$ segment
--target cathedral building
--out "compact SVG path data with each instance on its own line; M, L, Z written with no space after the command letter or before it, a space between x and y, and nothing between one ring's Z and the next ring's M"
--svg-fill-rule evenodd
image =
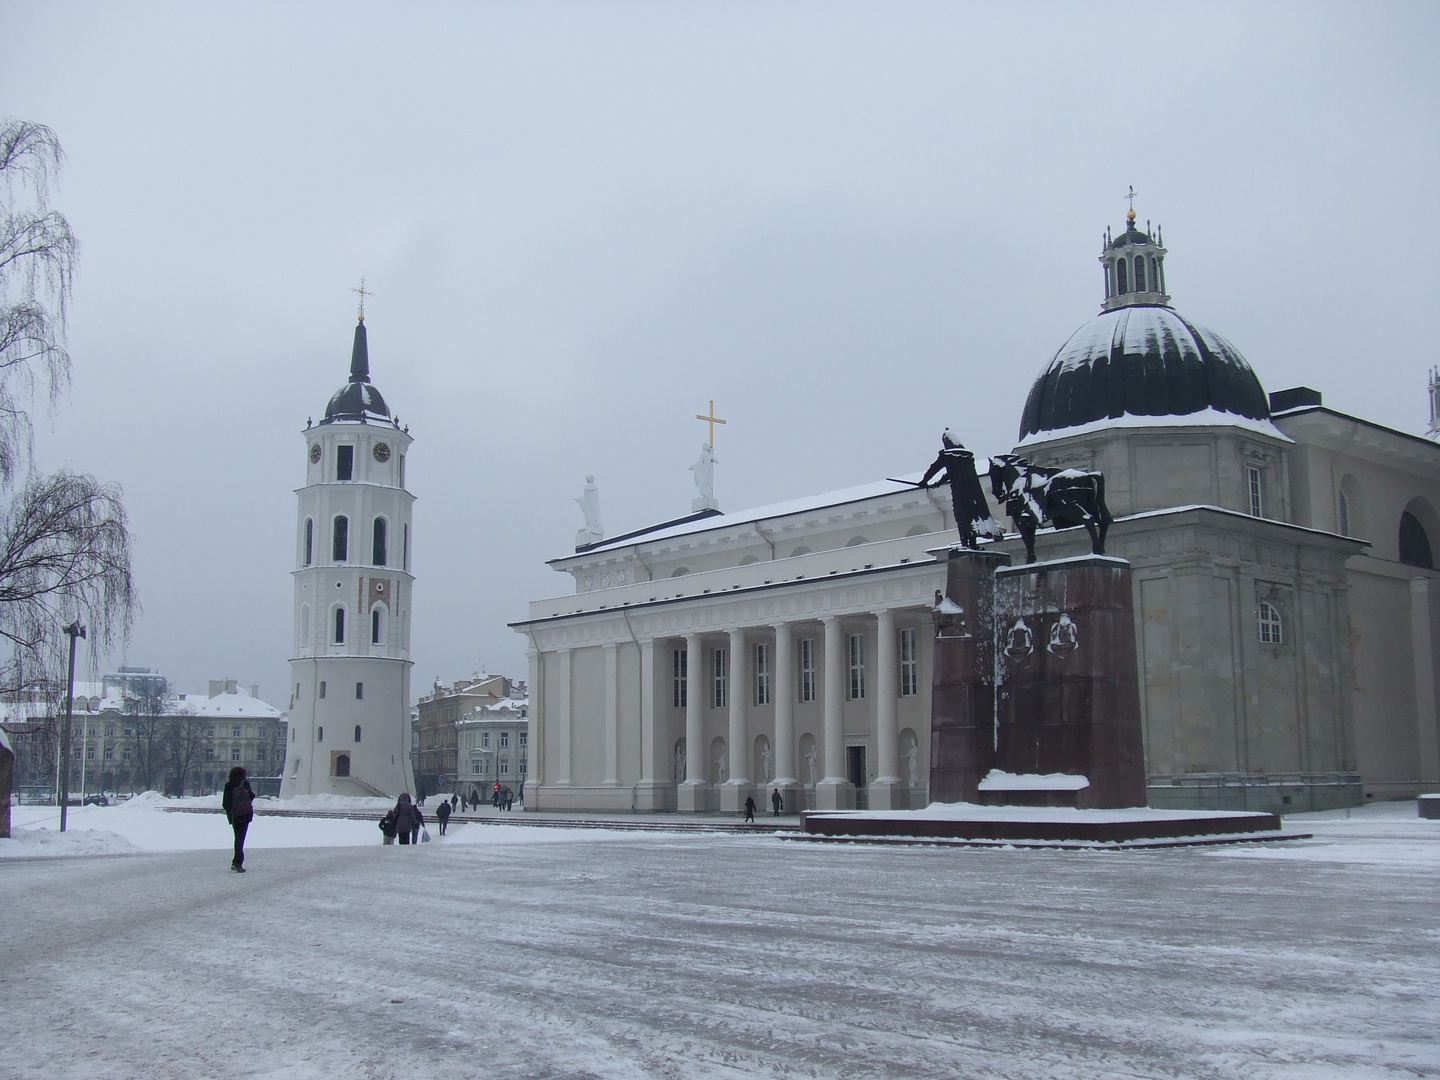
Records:
M282 784L282 796L322 793L395 796L414 787L410 769L410 623L413 496L405 488L405 463L411 440L370 380L367 333L362 312L355 330L349 380L331 397L320 424L308 424L304 432L306 483L299 491L294 554L290 726Z
M1040 373L1025 402L1014 451L1039 465L1101 470L1113 515L1107 551L1131 562L1149 803L1154 806L1304 811L1407 796L1440 786L1436 675L1440 609L1431 539L1440 536L1440 444L1328 408L1319 392L1302 387L1267 394L1239 349L1171 307L1161 235L1138 228L1132 211L1123 234L1104 237L1102 311L1070 336ZM932 660L937 597L945 585L944 553L957 537L947 491L888 481L730 514L706 512L588 545L549 564L574 580L566 594L535 601L516 629L529 638L531 747L526 809L734 810L779 788L789 808L911 808L928 802ZM1088 552L1084 529L1042 531L1040 560ZM1023 546L1011 535L993 547L1023 562Z

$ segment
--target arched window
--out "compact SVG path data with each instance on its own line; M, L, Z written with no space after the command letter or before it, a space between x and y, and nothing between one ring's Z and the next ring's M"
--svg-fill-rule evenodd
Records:
M1127 271L1127 263L1123 258L1116 261L1117 283L1117 293L1122 295L1128 292Z
M402 526L402 569L408 571L409 552L408 535L408 522Z
M345 644L345 634L346 612L344 607L336 607L334 610L332 644Z
M1261 600L1258 610L1258 620L1259 638L1262 644L1283 645L1283 625L1279 610L1274 605Z
M1165 286L1163 268L1163 257L1157 261L1157 271L1158 275L1157 282L1157 291L1161 292L1165 292Z
M1347 536L1351 536L1351 522L1349 500L1346 492L1342 489L1338 494L1337 515L1340 534Z
M342 515L334 517L333 530L332 559L336 562L348 562L348 518Z
M1145 261L1145 256L1137 255L1134 260L1135 291L1140 292L1146 291L1145 282L1146 282Z
M1399 560L1404 564L1423 569L1434 569L1432 550L1426 531L1417 517L1408 511L1404 511L1401 515L1399 529Z
M381 612L378 607L372 610L371 617L371 644L381 644Z
M1108 300L1112 293L1110 275L1108 268L1104 269L1105 289L1105 296Z
M387 539L387 524L384 518L377 517L373 523L372 562L374 566L386 566L388 562Z
M310 610L308 605L302 605L300 624L300 642L302 646L308 646L310 643Z
M349 755L343 754L338 754L335 760L335 775L338 777L350 777L350 759Z
M304 536L303 565L307 566L311 565L313 558L314 522L312 518L307 518L305 523Z
M684 576L688 574L689 572L688 568L682 566L673 571L670 576L673 578Z
M357 744L361 743L362 739L362 730L361 725L356 724L354 730L354 742Z
M1152 255L1149 260L1149 277L1152 291L1160 291L1157 262Z
M810 554L812 551L808 546L800 545L795 548L791 553L790 557L797 557Z
M363 682L356 682L355 687L355 696L356 700L363 700Z

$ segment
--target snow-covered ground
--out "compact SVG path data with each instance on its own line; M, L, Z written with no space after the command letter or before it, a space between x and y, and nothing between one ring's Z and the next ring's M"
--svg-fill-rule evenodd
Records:
M1287 819L1287 830L1315 833L1312 841L1119 853L798 844L770 836L650 834L467 824L421 848L381 847L373 822L259 818L245 876L227 872L229 831L217 815L162 813L156 800L74 813L73 843L129 854L112 858L30 858L45 808L16 808L22 839L0 843L22 857L0 861L0 1026L10 1033L0 1053L0 1076L32 1078L349 1077L1219 1077L1440 1076L1435 1000L1440 977L1440 823L1417 819L1413 802Z

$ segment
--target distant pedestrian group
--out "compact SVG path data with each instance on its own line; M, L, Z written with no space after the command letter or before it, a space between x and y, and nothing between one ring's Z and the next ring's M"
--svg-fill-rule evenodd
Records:
M402 845L419 844L424 822L423 812L411 799L409 792L402 792L395 805L380 821L379 826L386 845L392 844L397 840ZM442 822L448 820L448 811L441 818ZM448 808L448 802L441 805Z

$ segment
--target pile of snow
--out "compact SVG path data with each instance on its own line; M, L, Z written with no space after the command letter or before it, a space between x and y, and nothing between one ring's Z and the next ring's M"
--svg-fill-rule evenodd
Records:
M100 830L69 830L62 833L46 826L26 829L16 829L9 840L0 840L0 857L74 856L81 855L106 855L136 852L140 849L117 833Z
M979 783L978 788L983 791L1067 791L1080 790L1089 786L1088 778L1084 775L1055 773L1047 774L1015 774L993 768Z

